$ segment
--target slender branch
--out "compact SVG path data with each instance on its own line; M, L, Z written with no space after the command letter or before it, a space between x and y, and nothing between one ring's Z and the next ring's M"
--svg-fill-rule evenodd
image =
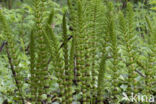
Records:
M141 76L145 78L146 78L146 76L140 72L140 71L136 69L135 72L136 72Z
M67 40L68 42L71 38L72 39L73 36L69 36ZM60 47L61 48L66 44L62 43Z
M0 53L2 51L4 47L4 46L8 43L4 41L1 46L0 49Z

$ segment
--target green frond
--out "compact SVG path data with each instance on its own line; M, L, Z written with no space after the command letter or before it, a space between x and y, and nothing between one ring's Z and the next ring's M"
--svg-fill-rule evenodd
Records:
M115 24L115 19L113 15L114 15L114 8L113 3L109 2L108 2L107 6L106 17L106 24L105 22L106 27L105 32L106 32L106 36L108 36L108 39L110 43L111 52L111 56L113 60L111 62L113 66L112 67L113 75L112 73L112 77L113 93L114 94L113 97L114 95L113 100L115 103L117 99L116 98L116 97L118 94L119 93L117 89L118 89L118 79L119 75L117 73L118 69L119 71L118 67L118 63L119 61L118 56L119 58L118 53L119 55L118 50L118 45L117 36Z
M42 97L45 93L47 95L51 92L48 92L49 84L49 82L48 69L47 69L49 57L46 44L43 35L43 31L42 31L44 24L43 26L43 21L44 17L43 14L45 11L45 7L44 3L45 1L36 0L34 1L33 2L33 7L34 15L35 19L34 20L35 22L34 27L31 34L30 41L31 39L30 45L31 57L30 61L32 62L31 68L32 68L30 72L31 72L31 86L33 101L37 103L40 103L42 101ZM50 20L47 22L51 22ZM35 40L33 39L36 38ZM53 14L52 12L51 14Z
M152 70L155 69L155 65L151 63L154 63L155 61L155 57L156 49L152 47L155 47L156 45L156 32L154 27L151 22L147 16L145 16L146 22L149 30L148 39L149 39L148 46L150 50L150 52L148 52L147 61L144 69L145 71L146 79L145 77L145 82L146 86L143 92L148 95L150 95L152 92L151 87L153 82L155 82L155 79L152 78L154 75Z
M103 95L104 93L103 92L104 82L103 84L104 80L105 76L104 76L106 69L106 61L107 57L106 59L106 53L103 53L102 57L101 58L100 67L98 77L98 85L97 92L98 104L103 104L103 100L104 100Z
M59 79L57 80L59 85L61 97L62 98L61 103L64 104L66 101L64 94L65 96L65 89L64 89L66 84L65 81L66 80L65 71L63 67L63 62L60 52L60 46L56 37L54 33L52 27L51 29L51 25L47 25L46 29L44 30L43 28L42 30L44 34L44 38L47 46L48 46L48 50L50 51L52 62L53 65L55 70L54 70L56 73L56 77ZM67 37L67 30L66 32L65 22L63 25L63 30L65 34L63 34L67 39L66 35ZM65 38L64 38L65 40L63 41L66 41L64 45L68 43L67 42ZM63 51L66 53L66 56L68 52ZM65 18L62 20L65 21ZM50 36L51 38L48 37ZM67 58L66 61L67 62ZM67 63L65 64L67 65ZM65 67L67 68L67 66ZM48 31L45 31L46 30Z
M6 46L7 55L10 67L10 69L12 73L13 78L15 82L16 88L17 86L18 93L19 94L17 94L20 101L20 102L24 104L24 100L22 88L23 84L22 82L24 79L24 78L20 73L22 70L19 66L20 61L18 57L18 52L17 48L15 44L16 44L14 38L13 40L13 36L11 34L12 32L10 31L12 31L9 26L7 22L6 21L5 16L3 14L2 10L0 10L0 24L1 22L3 27L2 30L3 28L5 38L7 42L7 48Z
M154 0L152 0L150 3L150 4L155 5L156 3L156 1ZM150 9L155 10L156 10L156 7L153 7Z
M3 40L0 42L4 42L0 48L0 52L3 48L2 56L1 58L9 62L4 65L0 63L0 68L1 65L10 70L15 85L13 89L5 91L4 96L7 96L8 100L12 99L15 103L22 104L28 103L24 102L30 99L30 103L35 104L43 104L41 103L49 104L53 103L66 104L78 103L87 104L101 104L106 103L115 104L124 103L128 104L133 102L126 101L122 101L122 90L130 97L132 93L136 94L140 93L149 96L155 93L153 88L155 83L156 55L156 29L154 25L155 15L153 10L149 10L150 18L146 15L142 22L142 19L138 12L142 15L147 8L144 8L144 4L140 5L140 3L134 5L127 0L123 1L93 0L68 0L63 2L67 4L64 9L57 3L61 1L43 0L33 0L21 9L9 9L2 8L0 10L0 24L1 28L0 30ZM25 38L29 32L29 29L31 29L30 37L24 43L23 40L18 40L21 38L20 33ZM156 2L154 1L150 3L154 10ZM136 5L142 6L142 11L138 10ZM14 91L13 96L8 94ZM29 28L28 31L25 29L25 26ZM32 4L31 8L26 6ZM30 25L27 21L31 21ZM0 83L0 87L4 83ZM28 44L27 48L24 47Z
M102 32L103 28L101 23L104 16L103 17L104 12L102 7L103 5L101 4L103 4L101 0L90 0L88 4L88 11L87 9L88 15L87 13L88 24L89 24L87 28L88 32L87 34L89 34L88 36L89 42L89 46L88 46L90 49L90 53L89 51L90 57L91 68L92 78L92 84L91 88L92 87L91 91L93 99L92 103L93 102L95 102L95 97L97 93L96 94L97 90L96 92L97 88L96 85L98 74L98 69L99 65L96 63L99 61L97 57L97 55L99 48L99 44L98 40L100 40L100 35Z
M128 72L128 78L127 82L128 86L127 92L129 95L131 91L135 92L136 93L138 92L137 87L136 89L138 82L136 81L137 73L134 71L136 70L135 67L136 64L135 61L137 58L135 57L136 53L137 52L133 50L136 50L136 43L135 45L136 39L135 31L134 28L135 30L134 18L134 14L133 7L131 3L129 3L127 4L126 17L124 17L123 13L120 13L119 19L120 24L119 28L120 26L120 31L122 35L123 40L122 40L124 45L126 49L127 54L126 54L128 58L125 63L126 63ZM134 88L130 87L133 86Z
M55 9L52 9L48 18L47 23L47 24L51 25L53 23L54 13L55 15L54 10Z
M64 48L63 46L64 52L64 56L65 66L65 70L68 70L68 47L67 43L68 41L67 29L66 24L66 13L64 13L63 18L63 27L62 25L63 33L63 38Z
M63 16L63 22L62 20L63 26L62 24L63 34L63 42L64 46L63 47L64 57L64 61L65 67L64 68L65 72L65 76L66 80L65 78L66 81L65 88L66 86L65 91L65 98L66 104L68 103L69 104L73 103L72 102L72 80L73 74L71 73L72 71L72 69L70 69L69 64L68 49L69 48L67 43L68 41L67 29L66 16L66 11Z

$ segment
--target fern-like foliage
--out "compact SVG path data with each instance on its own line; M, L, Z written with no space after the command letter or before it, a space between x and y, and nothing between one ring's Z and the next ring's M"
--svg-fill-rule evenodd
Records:
M156 51L154 47L156 46L156 33L155 28L147 17L145 18L147 23L147 37L149 38L144 40L135 34L141 33L137 31L137 30L133 5L127 2L127 9L121 10L118 16L118 9L116 9L113 3L107 0L67 0L68 9L64 11L62 18L61 31L60 33L62 37L59 37L59 32L55 32L55 27L51 27L57 20L57 10L53 8L48 16L44 14L49 12L46 11L46 4L52 0L33 0L33 16L34 22L29 39L29 49L28 56L30 64L28 67L30 72L30 79L28 89L31 93L29 97L32 104L52 104L54 99L60 104L70 104L74 103L91 104L105 104L103 103L117 104L121 102L121 91L125 91L130 97L132 92L136 94L140 91L144 94L150 95L155 93L153 89L155 80L155 61L156 61L155 56ZM18 50L16 46L16 41L13 37L11 29L5 18L4 13L0 9L0 21L2 28L2 34L4 34L4 38L7 42L6 51L11 71L17 88L19 101L15 101L21 104L25 104L25 101L28 97L23 94L23 83L25 79L21 74L23 69L18 66L22 60L19 59ZM142 44L136 42L139 37L139 42L141 41L145 42L146 52L140 52ZM58 88L54 89L51 87L58 84ZM139 60L140 57L146 57L145 60ZM140 87L139 84L143 84L144 88ZM126 104L130 104L131 102L126 101ZM141 82L137 81L140 77ZM22 48L24 49L24 44Z
M0 10L0 23L2 24L5 38L7 41L7 45L6 50L8 58L9 63L13 78L15 82L15 84L17 88L18 92L17 96L17 100L18 98L22 104L24 104L25 100L24 102L24 97L22 91L23 93L22 88L23 84L22 80L24 80L24 76L23 78L21 74L19 74L23 71L22 70L19 66L20 61L18 57L18 50L16 50L16 44L13 38L13 36L10 27L6 21L6 20L3 14L2 10Z
M107 56L105 52L104 52L101 58L100 67L98 77L98 83L97 94L97 98L98 102L97 100L98 104L103 104L104 99L103 96L104 92L103 94L103 83L101 82L104 82L104 76L105 78L104 74L106 70L106 62ZM95 102L94 101L94 103L95 103Z
M86 87L88 87L85 85L88 85L89 81L87 81L87 84L86 82L87 78L85 78L89 76L85 75L86 73L87 75L86 71L87 69L85 67L85 45L88 45L84 43L88 41L84 39L86 39L85 36L86 34L84 25L85 27L86 23L85 25L85 19L82 17L85 16L84 11L84 6L83 8L84 4L83 5L84 1L79 1L81 0L77 1L77 20L78 22L76 30L77 30L77 36L75 37L76 41L75 50L76 50L76 54L77 68L77 72L78 84L78 88L79 92L82 91L82 97L83 101L85 104L89 102L87 101L90 99L87 99L88 95L88 93L86 93L90 90L87 91Z
M156 43L156 35L155 26L154 28L151 24L151 22L147 16L145 17L148 27L149 31L149 35L148 38L149 36L148 40L149 38L148 46L150 50L148 53L146 64L144 66L145 73L146 77L145 80L146 90L145 88L143 92L148 95L152 94L153 90L152 91L153 87L153 83L155 82L155 79L153 77L155 72L151 70L155 70L155 65L152 63L154 63L156 59L155 60L155 55L156 51L155 48L152 47L155 47Z
M156 1L154 0L152 0L150 3L155 5L156 3ZM156 10L156 7L153 7L150 9L155 10Z
M35 24L34 28L35 27L32 31L30 39L30 53L31 71L30 69L31 75L31 86L33 101L37 102L35 103L40 103L42 100L42 96L49 93L48 90L49 86L48 71L47 67L48 63L48 58L47 47L44 39L43 30L42 32L43 24L43 15L45 7L44 4L45 1L35 0L34 2L33 0L34 10ZM34 40L35 36L37 38Z
M128 70L128 79L127 81L128 87L127 91L132 92L132 91L136 93L138 92L137 86L136 88L138 82L136 81L137 73L134 71L136 70L135 67L136 64L135 63L136 58L134 57L136 54L136 52L134 50L136 49L135 44L136 37L135 35L134 28L135 30L134 21L134 14L132 4L128 3L127 9L126 12L126 17L124 17L124 16L121 12L120 19L120 30L123 36L125 47L125 49L128 54L128 60L127 58L126 63Z
M102 24L103 17L104 11L103 4L102 0L90 0L88 7L87 6L88 12L88 24L91 24L88 27L88 34L91 34L87 37L91 40L89 40L90 54L91 71L92 80L91 83L91 91L92 99L92 103L95 103L95 100L97 96L97 87L96 87L98 79L98 70L100 65L97 63L99 63L99 59L97 53L98 55L99 48L99 44L98 39L99 41L101 37L100 34L102 34L102 29L103 31Z
M113 72L112 77L113 80L112 81L114 98L113 99L115 103L117 101L116 96L119 92L118 91L118 87L119 79L118 81L119 76L117 72L119 70L120 70L118 66L119 58L118 54L119 56L118 49L119 51L118 47L118 43L116 30L115 25L115 19L113 15L114 15L114 8L112 3L110 2L108 2L107 7L108 8L106 14L106 24L105 22L106 28L106 36L108 36L108 39L110 43L110 47L112 52L112 55L111 56L113 60L112 59L112 64L113 66L111 67Z
M63 22L62 20L63 26L62 24L63 34L63 40L64 46L63 47L64 57L64 61L65 67L64 67L66 79L65 80L66 82L65 87L66 85L65 94L66 104L72 104L72 99L73 101L72 94L72 82L73 76L72 69L70 69L69 64L70 60L69 62L69 55L67 54L69 54L68 50L69 48L67 43L68 41L67 29L66 16L66 11L63 16Z
M66 16L64 13L63 22L62 28L63 30L63 44L64 44L63 48L64 58L62 58L60 47L60 46L56 37L50 25L48 24L47 23L46 29L42 29L44 34L44 38L45 40L51 55L52 64L54 67L54 71L56 72L56 76L58 79L57 81L59 85L60 92L61 98L60 103L62 104L71 103L72 101L72 88L71 90L72 83L72 77L71 70L69 69L68 50L67 40L68 42L67 33L66 21L65 16ZM65 99L69 98L68 99L68 100ZM70 77L71 79L69 79Z

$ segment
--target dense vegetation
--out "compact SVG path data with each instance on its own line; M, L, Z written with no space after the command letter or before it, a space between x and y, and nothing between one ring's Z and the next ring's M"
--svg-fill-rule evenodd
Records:
M156 88L156 16L155 7L156 1L152 0L104 0L0 0L0 104L155 104ZM126 95L128 99L124 99Z

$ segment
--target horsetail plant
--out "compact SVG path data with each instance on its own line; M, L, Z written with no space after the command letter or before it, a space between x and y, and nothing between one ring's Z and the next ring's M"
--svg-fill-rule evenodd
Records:
M99 72L98 77L98 81L97 94L97 103L99 104L103 104L104 99L103 96L104 92L103 94L103 83L101 82L104 82L104 74L106 69L106 65L107 53L104 52L102 55L101 59ZM96 102L93 102L93 104L96 104Z
M136 37L134 31L135 28L134 23L134 14L132 6L132 4L128 3L128 4L126 12L126 19L123 14L122 12L120 15L120 31L123 37L123 41L124 43L122 44L125 44L125 49L128 55L126 62L126 63L128 70L128 78L127 82L128 86L128 90L127 88L129 94L134 91L134 93L137 93L138 91L136 87L137 85L136 76L137 78L137 73L135 72L136 68L135 70L136 62L135 64L136 60L135 62L136 58L134 57L136 54L136 52L134 51L136 47L135 47L134 43L135 45L135 41Z
M99 44L100 43L96 41L99 39L99 34L101 34L102 27L100 23L101 22L102 14L102 9L103 11L102 5L103 7L102 3L103 4L101 0L92 0L89 2L88 9L89 7L88 13L89 11L88 15L90 15L89 20L91 26L89 28L89 33L87 33L92 35L89 36L90 40L90 44L89 42L91 51L90 53L91 57L90 61L91 63L91 77L92 75L91 87L92 103L95 103L95 100L97 96L97 86L96 88L97 83L98 71L99 65L96 63L98 62L97 53Z
M81 0L77 1L77 7L78 5L77 10L78 8L77 12L78 20L76 21L80 21L78 23L77 29L76 27L77 31L77 36L75 37L76 39L76 53L77 69L77 73L78 77L77 75L78 81L78 89L80 93L82 90L82 99L84 103L84 104L88 104L89 102L87 100L87 95L88 97L87 92L86 85L88 85L86 81L86 79L85 72L86 74L85 63L84 65L85 61L85 41L86 43L85 37L86 33L85 32L84 25L85 27L85 22L83 17L82 17L84 14L83 1L79 1Z
M6 50L8 58L9 63L13 78L15 82L15 84L17 88L18 92L17 93L17 97L19 101L23 104L25 103L24 97L22 92L23 92L22 90L23 82L22 82L24 79L21 74L20 74L22 70L19 66L20 61L18 57L18 50L16 50L15 42L12 35L11 34L12 32L10 31L12 31L6 21L5 16L4 18L3 13L1 9L0 11L0 23L2 24L5 37L5 38L7 41L7 45Z
M148 53L147 60L146 64L145 64L146 66L144 67L145 73L145 77L146 75L145 79L145 83L146 87L143 92L148 95L152 94L152 90L153 84L155 80L153 77L154 75L154 71L151 70L155 69L155 65L154 63L156 59L155 56L156 58L155 52L156 54L156 52L155 48L152 48L156 46L156 35L155 37L156 32L153 26L152 26L150 21L148 17L147 16L145 17L149 31L149 35L148 38L149 36L148 40L149 38L148 46L150 50Z
M111 93L115 94L113 96L113 100L115 103L117 99L116 96L118 93L118 78L119 76L117 72L119 70L118 65L119 60L118 59L118 50L117 35L115 25L115 20L113 15L114 13L114 8L112 3L110 2L108 2L106 16L106 24L105 22L106 28L106 35L107 35L110 42L110 47L112 52L112 56L111 56L113 60L112 61L112 66L113 64L112 69L113 73L112 76L112 80L113 78L112 82L113 88L113 92Z
M31 37L30 48L30 52L31 60L30 58L31 64L31 71L30 69L31 75L31 82L32 98L34 102L39 103L43 101L43 100L50 104L51 100L51 95L50 97L51 92L49 90L49 85L50 81L49 76L49 72L48 68L49 62L49 54L46 42L44 36L44 29L46 29L46 32L49 32L48 36L51 40L52 38L51 33L53 32L49 31L52 29L48 26L51 25L52 20L53 16L53 9L52 11L46 23L47 24L43 24L43 15L45 7L44 6L44 2L46 1L33 1L34 5L34 9L35 13L34 15L35 19L35 27L32 31ZM43 96L46 96L47 98L48 99L43 99ZM38 37L35 41L34 39L38 34ZM37 43L38 43L38 45L34 45ZM37 51L34 51L35 50Z
M65 86L66 86L65 90L65 94L66 104L72 104L72 82L73 76L72 69L69 69L72 67L69 67L69 61L70 63L69 59L69 55L67 54L69 54L68 49L69 48L67 43L68 41L67 29L66 16L66 11L63 16L63 22L61 23L63 23L62 27L63 31L63 42L64 44L63 48L64 56L64 62L65 66L64 67L66 79L65 80L65 84L66 82Z
M60 40L59 35L51 25L59 18L55 16L56 10L54 4L51 10L46 10L46 3L52 0L33 0L33 27L30 35L29 50L28 54L30 65L30 81L28 91L28 97L23 94L23 84L24 80L22 69L19 64L22 60L19 59L18 51L16 46L16 41L11 34L13 33L6 21L1 9L0 12L0 21L3 30L4 38L7 42L6 50L10 67L18 92L16 92L19 99L16 103L21 104L25 104L29 97L31 104L49 104L53 103L53 97L57 96L56 102L60 104L71 104L75 103L88 104L113 104L124 103L119 99L121 97L121 90L125 91L129 96L133 91L136 95L140 90L144 93L148 95L156 93L153 90L155 78L153 73L156 67L155 64L156 50L152 48L156 46L156 33L148 18L146 16L146 20L148 27L147 31L149 37L146 46L147 49L146 60L138 60L137 56L141 57L145 54L138 51L142 44L136 45L137 39L137 29L135 25L135 17L132 4L128 3L127 8L122 11L121 10L119 15L115 13L119 9L115 9L113 3L106 0L67 0L68 10L60 13L62 15L61 34L61 39ZM137 68L142 68L143 75L143 81L140 82L136 80L141 77L137 75ZM143 82L144 89L137 85ZM53 91L52 85L59 86ZM121 70L128 73L125 74L119 71ZM126 101L126 104L130 104L130 101ZM119 81L122 76L123 82ZM46 12L49 16L44 16ZM56 77L56 82L52 82ZM119 22L118 27L115 24ZM127 88L123 88L123 86L127 86Z
M32 30L30 46L31 57L30 62L31 60L31 71L30 69L31 75L31 83L32 97L34 102L37 103L41 103L42 99L42 96L47 93L47 91L43 89L47 89L46 87L48 83L47 84L48 79L48 75L47 64L48 60L45 41L44 39L42 30L43 26L43 19L44 5L44 1L36 0L34 1L33 2L34 8L35 14L34 12L35 22L35 26L34 30ZM38 37L35 42L34 38L37 36ZM34 45L37 43L38 43L38 45ZM33 50L35 49L36 51Z
M67 76L64 75L66 74L66 71L68 72L68 70L65 71L63 67L63 63L65 63L63 61L60 53L60 48L58 43L58 41L52 29L51 29L51 26L49 25L48 25L46 30L48 30L48 31L45 31L44 29L41 30L44 32L44 38L46 40L46 44L47 44L49 50L52 57L51 59L53 63L52 62L53 65L55 70L55 69L56 75L57 78L59 79L57 81L59 85L59 89L60 89L60 96L61 96L60 103L62 103L62 104L66 104L66 98L67 96L63 96L66 95L66 93L64 88L66 88L66 85L68 82L65 82L67 77ZM65 20L63 20L64 24L63 24L63 33L66 36L65 34L66 34L66 29L65 29ZM65 66L67 68L67 62L66 61L67 61L67 59L64 59L66 63ZM67 56L66 55L67 55L67 52L65 52L65 48L64 48L64 51L66 54L64 54L66 57L67 58ZM51 38L49 39L49 36L51 36ZM64 41L67 40L64 38ZM65 42L66 45L66 42ZM50 40L50 39L52 39ZM66 90L68 90L66 89ZM70 93L71 94L71 92ZM65 18L64 18L65 19ZM70 100L71 101L71 100ZM68 101L67 102L68 102Z

